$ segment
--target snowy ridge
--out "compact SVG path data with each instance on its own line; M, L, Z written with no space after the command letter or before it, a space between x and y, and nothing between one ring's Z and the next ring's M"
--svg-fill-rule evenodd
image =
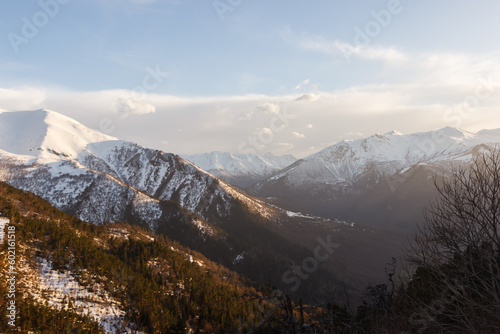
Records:
M91 143L115 140L117 139L88 128L76 121L70 118L49 110L41 109L40 110L13 112L0 112L0 149L17 155L30 156L34 160L46 162L76 158L80 152Z
M470 159L474 148L479 145L500 143L500 130L484 130L477 133L472 133L459 129L448 127L439 130L414 134L404 135L394 131L382 135L377 134L367 138L350 141L342 141L304 159L291 168L275 175L253 188L258 190L265 183L281 180L293 188L312 183L316 184L349 186L361 179L366 175L371 174L377 181L386 176L403 173L413 166L438 163L445 161L461 161Z

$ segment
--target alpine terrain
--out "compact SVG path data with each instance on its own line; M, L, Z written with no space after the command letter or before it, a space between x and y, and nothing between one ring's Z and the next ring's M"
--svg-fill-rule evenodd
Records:
M494 146L500 143L500 130L484 130L474 133L450 127L433 131L404 135L395 131L352 141L345 140L300 160L250 188L251 194L267 198L286 207L297 207L316 215L359 221L369 224L388 224L412 229L422 218L423 209L436 194L433 183L435 174L439 177L448 175L453 165L467 164L473 157L489 146Z

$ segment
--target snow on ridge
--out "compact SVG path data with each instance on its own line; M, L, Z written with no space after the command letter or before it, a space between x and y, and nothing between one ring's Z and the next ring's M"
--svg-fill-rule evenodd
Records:
M12 153L19 155L30 156L39 160L48 161L76 158L80 151L84 150L87 145L91 143L118 140L115 138L104 134L98 131L93 130L70 118L58 113L44 109L37 110L2 112L0 114L0 149Z
M292 188L314 184L320 184L324 186L334 186L347 187L358 181L364 175L372 177L376 180L390 175L401 174L413 166L438 163L449 161L463 161L470 160L474 148L480 145L500 144L500 129L494 130L484 130L474 133L450 127L437 130L404 135L394 131L384 134L376 134L372 136L351 141L342 141L326 148L299 161L290 168L278 173L255 186L257 190L263 187L266 182L271 183L279 179Z
M358 161L363 164L368 161L398 161L414 163L420 160L428 160L437 157L441 158L445 157L449 157L486 142L500 142L500 132L487 132L481 131L475 134L467 131L449 127L433 131L404 135L374 135L370 137L348 142L342 142L331 146L309 157L308 160L312 160L318 157L322 157L331 162L340 162L345 159L353 161Z

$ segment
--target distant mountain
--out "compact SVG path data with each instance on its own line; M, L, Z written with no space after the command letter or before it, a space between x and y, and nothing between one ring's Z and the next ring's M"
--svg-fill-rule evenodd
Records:
M271 153L267 153L263 155L234 153L214 151L209 153L189 155L180 155L185 159L190 161L199 167L226 182L241 188L245 188L264 179L274 173L294 163L297 159L291 155L287 155L277 156Z
M409 227L421 220L423 208L434 195L433 175L447 175L452 165L466 164L479 151L500 142L500 130L485 130L474 133L449 127L439 130L403 135L395 131L384 134L377 134L367 138L351 141L342 141L306 158L299 161L250 188L249 192L254 195L272 198L290 206L299 206L303 209L317 215L336 217L371 223L387 223L398 224Z

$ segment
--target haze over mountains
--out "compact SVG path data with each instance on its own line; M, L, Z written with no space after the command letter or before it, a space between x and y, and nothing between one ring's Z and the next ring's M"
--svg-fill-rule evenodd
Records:
M118 139L88 128L73 119L49 110L0 112L0 179L19 189L27 190L44 198L61 210L92 223L125 222L146 227L156 233L165 235L202 254L208 258L258 282L270 282L285 290L300 277L290 270L299 268L318 246L318 237L327 238L340 247L306 279L299 279L299 288L293 293L306 298L332 290L342 299L344 282L351 293L358 294L370 282L384 280L384 267L392 256L399 258L409 231L422 219L422 210L435 195L433 181L435 174L446 177L452 165L466 164L474 155L500 142L500 130L484 130L477 133L451 128L407 135L393 132L352 141L343 141L298 161L293 156L247 155L218 152L182 157ZM231 182L240 188L251 185L244 190L233 187Z
M294 263L301 263L317 245L317 237L335 233L335 240L345 242L337 257L331 257L331 267L320 268L296 293L310 296L318 286L341 285L336 273L349 278L359 287L364 286L388 257L399 249L393 244L381 240L382 232L364 231L362 226L331 219L325 219L285 210L243 193L177 155L147 148L102 134L58 113L44 110L5 112L0 114L0 123L5 130L0 138L1 179L17 188L30 191L44 198L61 210L93 223L122 221L147 227L155 232L164 234L190 248L201 252L210 259L242 273L259 282L271 281L283 288L290 288L281 278ZM357 239L376 243L385 255L378 262L374 259L368 264L369 269L360 274L362 263L340 271L352 258L369 259L368 250L356 250L356 242L349 242L355 232Z
M277 156L271 153L267 153L261 156L254 154L247 154L212 151L214 152L191 155L180 155L184 158L190 161L199 167L217 177L233 185L243 188L250 186L264 179L274 173L290 165L297 160L293 155L287 155Z

